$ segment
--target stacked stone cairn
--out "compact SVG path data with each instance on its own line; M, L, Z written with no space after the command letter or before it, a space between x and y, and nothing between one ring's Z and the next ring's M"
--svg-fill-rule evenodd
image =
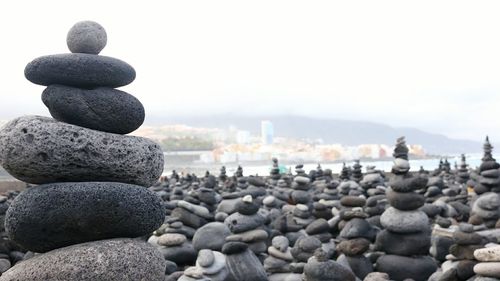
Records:
M360 163L360 160L355 160L355 161L352 167L351 180L352 180L358 183L363 179L362 166Z
M369 216L364 212L362 207L366 204L366 200L361 197L347 196L342 198L340 202L344 208L340 212L340 219L339 228L341 228L339 236L341 240L336 249L342 254L337 258L337 263L338 262L351 270L358 278L363 279L374 270L372 263L367 257L363 255L369 248L370 244L375 238L376 233L374 228L365 219Z
M349 180L351 177L351 171L350 167L346 166L345 162L344 161L343 166L340 175L340 179L343 180Z
M447 261L442 264L442 274L441 279L446 280L458 280L463 281L467 280L475 275L473 268L477 263L474 256L475 250L483 248L485 243L485 239L474 231L473 225L466 223L460 223L458 229L453 233L452 237L454 244L449 249L450 254L446 256Z
M475 185L474 189L475 193L479 195L490 191L495 192L500 192L500 164L496 162L492 155L493 147L489 141L487 136L485 142L483 146L484 153L481 164L479 168L480 173L479 182Z
M164 280L166 264L160 253L151 245L135 238L150 234L164 222L164 210L160 198L147 189L159 179L163 169L163 154L159 145L147 139L124 135L137 129L144 121L144 107L133 95L113 88L127 85L135 79L135 70L129 65L119 59L98 55L106 44L106 31L96 22L85 21L75 24L68 33L67 44L72 53L46 56L35 59L25 67L25 78L36 84L47 86L42 95L42 99L54 119L40 116L26 116L17 118L8 123L0 133L0 163L11 175L20 180L37 185L21 193L11 204L6 215L5 224L9 237L25 249L38 254L16 265L0 277L1 281L18 280L90 280Z
M269 275L268 277L270 281L279 281L283 280L292 281L302 281L301 273L296 273L298 266L294 263L294 259L291 253L291 250L289 246L289 240L284 236L277 236L272 239L272 243L268 250L268 257L264 261L264 267L266 271Z
M265 218L259 213L259 205L253 199L251 195L246 195L236 204L237 212L230 215L226 218L224 222L231 232L233 234L225 238L226 242L237 242L246 243L249 249L253 251L257 255L258 255L267 251L267 246L266 242L269 234L262 228L265 222Z
M465 154L462 154L461 157L460 163L457 168L456 175L456 181L461 184L466 184L468 181L470 177L468 166L468 165L466 162L466 158Z
M496 244L490 247L474 250L474 257L478 262L473 269L475 274L477 275L475 280L480 281L496 281L500 280L500 246Z
M398 280L412 279L416 281L425 281L437 268L435 261L427 255L430 247L430 229L429 220L426 214L417 209L424 205L425 198L414 191L425 187L426 181L408 174L410 167L408 159L408 149L403 137L398 139L393 155L395 158L392 170L394 176L389 183L390 187L387 192L387 198L391 206L381 215L380 222L385 229L378 234L376 243L379 249L387 254L378 258L376 266L377 271L388 273L391 279Z

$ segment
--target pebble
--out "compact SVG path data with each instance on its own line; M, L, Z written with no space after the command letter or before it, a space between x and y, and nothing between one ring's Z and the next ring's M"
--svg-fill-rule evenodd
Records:
M484 262L500 262L500 246L497 246L493 247L483 248L475 250L473 254L475 258L479 261Z
M95 22L91 21L82 21L75 24L68 32L66 41L69 49L72 53L76 53L99 54L106 45L107 41L107 35L105 29L99 24Z

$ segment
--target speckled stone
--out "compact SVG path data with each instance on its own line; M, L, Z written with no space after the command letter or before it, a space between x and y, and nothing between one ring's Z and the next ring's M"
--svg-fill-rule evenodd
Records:
M41 255L37 255L14 266L0 277L0 281L35 281L46 280L87 281L103 280L114 281L133 281L142 280L161 281L165 279L166 262L159 252L150 244L130 239L112 239L85 243L57 249Z
M164 159L161 147L153 141L140 137L119 135L92 130L69 124L59 122L51 118L36 116L26 116L17 118L6 124L0 132L0 165L13 176L20 180L35 184L59 182L105 181L129 183L148 187L153 185L159 178L163 170Z
M151 233L162 225L164 218L164 211L161 199L152 192L142 187L122 183L100 182L82 182L80 183L60 183L41 185L28 189L15 198L6 214L6 229L10 238L28 250L36 252L44 252L74 244L117 237L139 237Z

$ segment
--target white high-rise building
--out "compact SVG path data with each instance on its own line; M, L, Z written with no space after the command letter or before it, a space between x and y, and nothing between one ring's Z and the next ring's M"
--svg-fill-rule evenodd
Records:
M274 128L272 122L271 122L267 120L263 120L265 121L261 121L261 135L262 143L266 145L270 145L273 144L274 134Z

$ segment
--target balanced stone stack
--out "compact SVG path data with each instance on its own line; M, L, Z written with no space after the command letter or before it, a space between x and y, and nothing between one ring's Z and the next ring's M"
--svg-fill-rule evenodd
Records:
M152 186L159 178L163 169L163 154L159 145L147 139L124 135L138 128L144 120L144 108L136 98L125 92L114 89L131 83L135 77L135 70L128 64L118 59L97 55L106 46L106 33L98 23L86 21L75 24L68 33L67 42L72 53L39 57L25 67L25 78L36 84L47 86L41 97L54 119L40 116L26 116L15 119L7 124L0 133L0 164L13 176L28 183L41 184L25 191L14 200L7 211L5 225L10 238L28 251L42 253L18 264L2 275L0 280L164 280L165 261L159 252L152 246L134 238L150 234L164 222L164 210L160 198L146 188Z
M352 180L358 183L362 180L363 176L362 169L362 165L360 165L360 160L355 160L355 162L352 168L353 168L351 175L351 180Z
M466 162L466 158L465 154L462 154L460 163L457 169L457 179L456 179L458 183L463 184L467 183L470 177L467 163Z
M253 251L256 255L267 251L267 243L268 233L262 229L266 219L260 214L258 213L259 209L259 205L254 201L250 195L247 195L237 203L237 212L230 215L223 221L233 234L226 237L226 242L239 242L246 243L249 249Z
M475 250L483 248L484 243L483 239L479 234L475 233L472 224L461 223L458 230L455 231L452 236L454 243L449 249L450 253L447 257L447 261L442 264L443 274L447 279L445 280L467 280L474 275L473 269L477 262L474 257Z
M471 212L471 216L469 222L476 225L483 223L488 227L493 228L496 224L500 216L500 198L499 194L493 192L489 192L483 194L477 198L472 207Z
M500 246L496 245L496 246L479 249L474 251L474 257L480 262L475 265L473 269L477 276L475 280L482 281L480 280L489 281L495 281L500 280Z
M492 155L493 147L490 143L487 136L484 145L483 144L484 155L482 159L482 162L479 168L480 173L479 182L475 184L474 190L477 194L481 194L490 191L496 192L500 192L500 164L496 162Z
M343 166L341 172L339 177L340 177L341 180L349 180L351 175L350 176L351 172L351 171L350 167L346 166L345 162L344 161Z
M395 157L393 169L392 170L395 175L389 183L390 187L386 195L391 206L381 215L380 222L385 229L378 235L377 240L378 247L387 254L378 259L376 267L377 271L388 273L391 279L398 280L402 280L410 278L416 281L426 281L430 275L436 271L437 266L432 258L427 255L430 245L430 229L429 220L426 214L422 211L417 209L424 205L425 198L413 191L425 187L426 181L422 181L414 178L408 173L410 169L408 158L408 150L404 138L398 138L396 146L393 155Z
M283 280L292 281L294 280L301 281L301 274L293 272L298 268L293 261L293 257L291 253L289 245L289 241L286 237L282 236L277 236L272 239L272 245L268 249L268 257L264 261L264 267L266 271L269 275L268 277L270 281L279 281Z

